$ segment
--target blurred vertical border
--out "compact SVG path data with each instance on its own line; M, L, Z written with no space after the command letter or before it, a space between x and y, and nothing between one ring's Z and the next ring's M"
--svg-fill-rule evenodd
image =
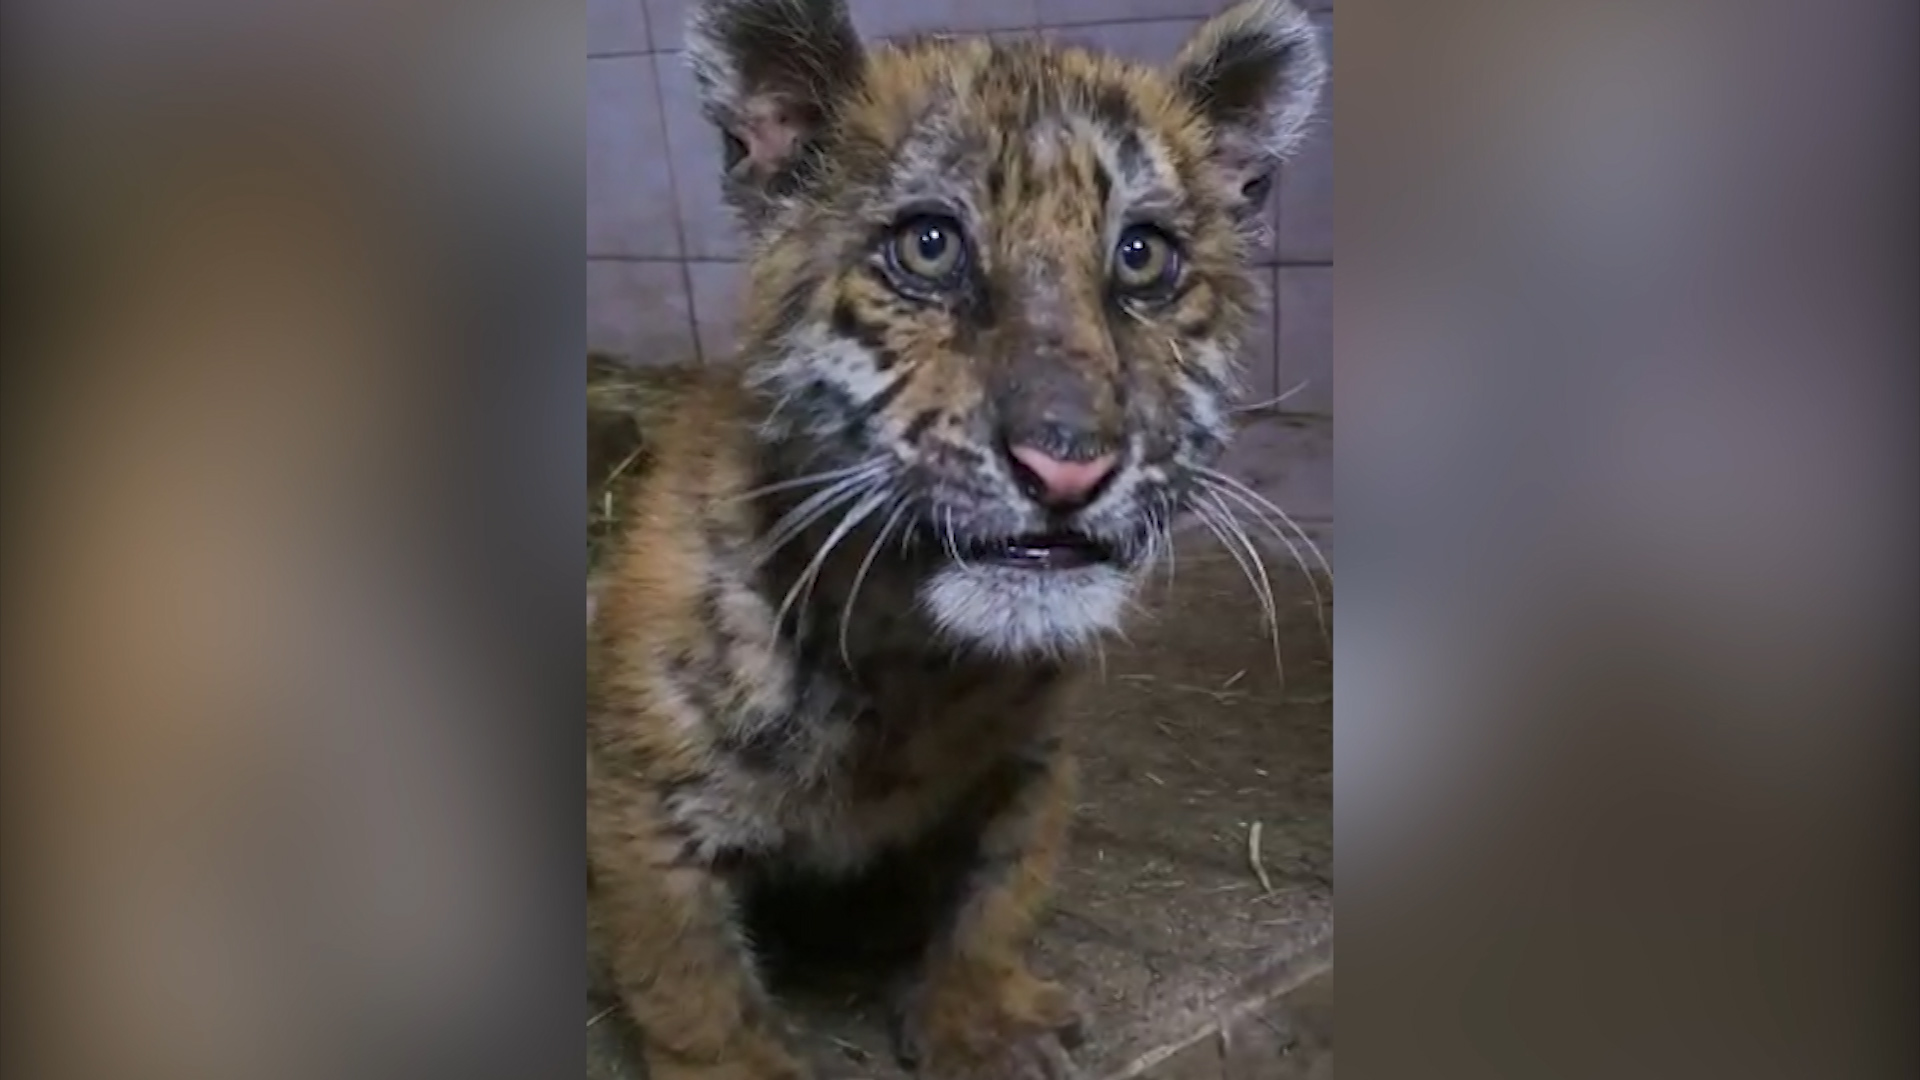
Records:
M1335 743L1342 1076L1370 1078L1877 1077L1915 1074L1920 991L1914 928L1920 753L1920 305L1915 261L1920 25L1914 4L1884 0L1521 4L1340 0L1335 368L1342 414L1336 452L1343 582Z
M5 1075L106 1078L563 1076L582 1066L577 1006L584 978L581 811L583 354L584 12L541 4L81 0L7 5L5 17Z

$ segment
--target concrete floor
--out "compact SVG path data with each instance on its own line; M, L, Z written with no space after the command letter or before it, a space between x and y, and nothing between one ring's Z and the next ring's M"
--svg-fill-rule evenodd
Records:
M1276 540L1267 560L1281 614L1278 656L1240 567L1200 529L1180 551L1174 581L1155 585L1129 642L1109 647L1104 675L1084 698L1073 724L1086 779L1071 863L1034 956L1036 967L1082 992L1093 1024L1078 1058L1089 1080L1327 1080L1332 1063L1332 654L1307 580ZM1234 471L1287 508L1331 556L1331 431L1327 423L1267 420L1250 427L1232 462ZM788 1003L821 1080L905 1080L893 1063L871 994L842 986L828 995L803 993ZM588 1000L590 1080L634 1077L623 1022L601 1000Z

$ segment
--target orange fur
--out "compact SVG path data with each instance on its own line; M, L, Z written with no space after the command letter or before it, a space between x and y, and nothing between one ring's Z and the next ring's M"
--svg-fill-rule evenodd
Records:
M587 773L590 912L595 944L644 1039L654 1080L794 1080L805 1071L784 1052L744 912L772 875L855 880L893 853L942 847L959 855L930 897L931 928L902 1008L902 1047L936 1080L1063 1080L1072 1070L1061 1033L1078 1023L1070 993L1029 973L1022 956L1066 844L1074 780L1057 721L1080 660L1154 558L1168 523L1228 436L1224 416L1239 337L1257 297L1247 265L1256 218L1248 192L1298 105L1270 106L1318 77L1290 5L1252 0L1205 26L1170 73L1074 50L939 40L865 51L836 0L709 0L697 7L689 43L709 114L736 147L725 184L754 240L740 357L691 389L628 494L631 518L601 583L590 633ZM1038 498L1007 446L1028 455L1125 464L1073 506ZM1141 288L1121 287L1116 260L1143 234L1179 256ZM945 277L916 276L899 259L912 243Z

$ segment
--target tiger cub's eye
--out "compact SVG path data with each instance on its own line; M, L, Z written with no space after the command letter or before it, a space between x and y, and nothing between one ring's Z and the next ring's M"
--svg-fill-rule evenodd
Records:
M965 243L958 223L947 217L923 216L906 221L895 231L889 245L890 260L901 271L928 284L944 283L955 275L961 267L965 253Z
M1113 262L1113 275L1116 285L1124 292L1139 295L1163 291L1176 281L1180 269L1179 254L1172 241L1161 231L1151 226L1137 225L1125 229L1116 245Z

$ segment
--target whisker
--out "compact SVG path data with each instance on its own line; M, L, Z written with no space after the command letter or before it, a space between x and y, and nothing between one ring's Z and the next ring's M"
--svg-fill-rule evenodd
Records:
M1257 591L1256 599L1261 601L1263 613L1270 624L1277 621L1278 607L1270 588L1270 580L1265 571L1264 562L1231 508L1209 490L1196 505L1202 519L1227 546L1228 553L1239 562L1249 582Z
M876 458L859 464L818 472L765 484L727 497L719 501L723 504L730 504L746 501L777 492L813 486L862 474L884 470L887 464L885 460Z
M800 609L796 622L808 626L812 601L834 547L851 537L861 524L875 512L883 509L893 496L877 491L872 496L847 512L842 520L828 536L810 564L807 573L808 580L800 597Z
M1314 597L1316 613L1323 638L1331 639L1327 624L1324 598L1315 576L1304 560L1298 547L1288 535L1267 518L1259 505L1248 500L1230 488L1209 485L1208 490L1231 499L1246 509L1286 548L1305 578Z
M1314 598L1316 615L1323 638L1330 643L1331 638L1327 620L1328 605L1315 576L1291 538L1268 517L1269 512L1279 515L1314 553L1330 584L1332 580L1331 569L1319 548L1298 524L1275 505L1242 483L1209 470L1202 477L1203 483L1209 490L1231 498L1252 513L1258 521L1285 546L1305 577Z
M1202 467L1201 474L1231 487L1256 504L1275 515L1292 528L1313 553L1320 568L1331 583L1334 572L1324 554L1305 531L1282 508L1252 487L1237 478L1210 468Z
M884 479L884 473L863 474L838 480L829 487L809 497L773 524L762 540L760 553L753 563L757 567L762 565L783 547L833 511L840 504L852 501Z
M1138 541L1139 555L1134 564L1142 571L1143 575L1149 574L1159 566L1162 556L1160 538L1157 529L1150 529L1142 540ZM1132 551L1136 543L1130 540L1125 550Z
M1194 505L1202 521L1214 532L1240 567L1261 606L1273 650L1277 673L1284 685L1285 679L1281 648L1278 605L1272 590L1271 581L1257 547L1248 536L1229 506L1216 494L1209 489Z
M1146 623L1160 623L1159 611L1135 597L1128 597L1123 601L1124 609L1131 618ZM1131 645L1132 641L1124 626L1118 626L1109 631L1124 644Z
M860 589L879 552L884 545L890 532L894 529L910 506L909 502L902 499L883 524L881 529L873 541L855 576L842 612L839 640L839 644L842 660L849 669L853 667L849 646L849 629Z
M823 542L811 560L789 589L773 621L776 627L784 625L785 616L804 587L806 596L810 598L814 581L835 547L864 520L894 496L885 491L875 491L842 513L839 521ZM804 623L806 611L804 604L798 618Z
M762 540L752 565L756 568L763 566L781 549L837 510L843 516L858 499L874 491L881 481L879 476L861 476L838 481L830 489L815 494L781 518Z
M1286 391L1274 397L1255 402L1234 406L1230 411L1236 414L1242 414L1270 409L1296 396L1310 386L1310 380L1303 380Z
M958 567L964 571L971 571L962 554L954 524L952 507L944 507L944 530L947 549L950 556Z
M1167 587L1170 593L1175 589L1177 577L1177 539L1175 535L1173 524L1175 516L1171 497L1164 494L1160 498L1159 533L1163 540L1167 553L1168 562Z
M849 494L861 490L873 477L866 473L838 479L825 488L808 496L773 523L765 532L765 538L775 548L791 539L789 533L803 531L817 516L820 511Z

